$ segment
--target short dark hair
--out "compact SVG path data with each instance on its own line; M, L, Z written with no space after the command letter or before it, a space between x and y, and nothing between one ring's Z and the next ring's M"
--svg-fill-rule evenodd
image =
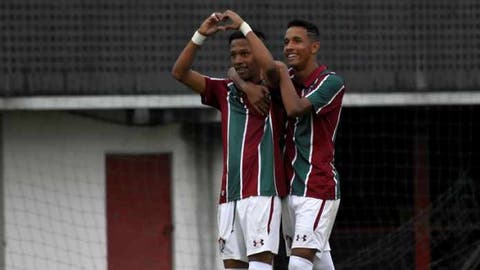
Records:
M229 43L230 45L232 41L238 39L246 39L246 38L241 31L234 31L229 37ZM253 31L261 40L265 41L266 39L266 37L263 32L257 31L258 30L253 30Z
M301 27L307 30L307 34L311 39L315 41L319 41L319 31L318 27L314 24L310 22L304 20L298 19L294 19L288 23L287 28L294 27Z

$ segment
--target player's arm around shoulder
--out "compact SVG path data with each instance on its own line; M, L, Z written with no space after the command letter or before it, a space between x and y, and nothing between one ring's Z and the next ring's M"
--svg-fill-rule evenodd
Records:
M240 15L235 12L231 10L226 10L223 14L233 22L225 27L228 29L235 29L241 31L244 35L246 39L250 44L252 53L257 62L264 74L264 79L268 81L268 86L276 86L278 83L278 73L275 65L273 56L264 43L264 41L254 32L250 26Z
M279 73L280 79L279 83L281 94L282 99L286 113L289 118L293 118L302 115L306 113L311 112L312 108L312 104L309 100L305 98L299 97L293 84L290 78L290 75L288 71L288 68L283 62L275 61Z
M270 97L269 99L270 94L269 90L267 86L260 84L256 84L251 82L243 81L232 66L228 71L228 76L234 83L236 87L246 95L248 100L253 107L256 111L258 113L264 116L268 114L269 110L270 102Z

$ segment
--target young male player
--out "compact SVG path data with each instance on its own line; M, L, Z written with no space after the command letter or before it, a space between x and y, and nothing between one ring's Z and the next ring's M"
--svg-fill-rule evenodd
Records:
M231 64L243 80L261 84L261 70L267 83L276 80L277 69L268 50L258 36L242 18L232 11L227 11L223 13L215 12L204 21L178 57L171 72L174 77L201 95L203 103L218 109L221 113L223 152L223 161L224 165L218 213L219 241L221 255L226 269L272 270L273 255L278 251L281 208L279 195L285 195L286 191L281 150L279 144L282 125L281 113L276 111L282 108L273 103L266 115L256 113L241 91L229 80L211 78L191 69L195 55L207 37L225 29L240 29L229 37ZM220 24L227 19L232 22L224 27Z
M288 24L284 39L284 55L290 69L281 62L277 62L280 74L280 88L284 107L290 119L287 126L285 155L287 180L290 184L289 195L283 205L283 230L287 248L287 254L291 254L289 262L289 270L335 269L330 254L329 239L340 202L339 177L334 165L334 142L342 105L342 101L345 89L344 80L325 66L317 64L317 56L320 46L318 28L312 23L301 20L293 20ZM239 79L232 77L237 84L243 84ZM244 89L247 93L251 91Z
M283 217L284 236L291 251L289 270L328 269L335 269L329 252L324 252L330 249L328 241L333 227L340 201L339 178L334 165L334 142L339 121L345 87L343 79L323 65L317 64L317 56L320 46L318 28L312 23L301 20L293 20L288 24L284 39L284 55L290 70L290 76L296 91L292 91L291 84L286 80L280 80L282 84L281 88L282 98L287 114L290 118L287 129L285 158L287 163L287 181L290 181L290 191L284 208ZM280 73L284 78L288 74L285 66Z

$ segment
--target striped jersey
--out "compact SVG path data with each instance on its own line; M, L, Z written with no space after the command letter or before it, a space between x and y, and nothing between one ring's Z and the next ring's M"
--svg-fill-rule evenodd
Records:
M342 78L333 72L329 71L326 66L320 66L301 83L296 80L293 70L290 70L291 77L299 96L307 98L311 103L313 107L311 112L288 120L285 138L285 147L286 177L290 184L290 194L321 199L340 199L339 176L334 165L334 144L336 132L340 116L345 86Z
M285 124L285 113L280 103L272 100L269 113L266 117L255 112L242 92L237 89L232 81L225 79L217 79L206 77L206 89L202 97L202 103L218 109L221 113L221 122L223 150L223 169L221 189L219 203L234 201L253 196L284 196L287 192L287 185L284 172L282 149L280 145Z

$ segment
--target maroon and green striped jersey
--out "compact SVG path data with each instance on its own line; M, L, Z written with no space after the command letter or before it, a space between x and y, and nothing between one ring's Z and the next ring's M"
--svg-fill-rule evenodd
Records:
M268 116L257 114L242 92L237 89L232 81L225 79L217 79L206 77L206 89L202 97L202 103L218 109L221 113L221 117L223 152L223 171L221 189L219 202L221 203L238 200L252 196L284 196L287 192L287 183L285 179L281 142L283 131L285 127L285 113L280 103L272 100Z
M286 177L290 184L290 194L321 199L335 199L340 198L339 181L339 176L334 165L334 145L336 132L340 117L345 86L342 78L333 72L329 71L326 66L319 66L311 75L302 82L296 80L294 72L290 70L292 80L299 96L307 98L311 103L313 108L311 112L289 120L287 126L285 147Z

